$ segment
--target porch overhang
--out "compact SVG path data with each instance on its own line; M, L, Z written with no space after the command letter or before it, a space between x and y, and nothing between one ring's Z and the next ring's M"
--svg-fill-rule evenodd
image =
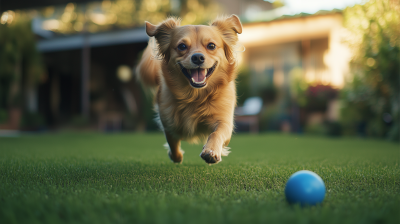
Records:
M37 48L39 51L44 53L49 52L63 51L67 50L82 49L86 41L89 47L98 47L115 45L135 43L140 43L147 42L149 38L146 33L144 27L140 27L142 28L138 28L127 30L123 30L107 32L102 33L86 34L87 36L83 34L79 34L68 36L59 37L55 37L50 39L45 39L37 41ZM84 39L87 38L87 40Z

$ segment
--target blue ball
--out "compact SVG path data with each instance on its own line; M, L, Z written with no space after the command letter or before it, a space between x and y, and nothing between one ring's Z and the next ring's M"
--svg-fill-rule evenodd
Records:
M320 203L324 200L325 194L326 188L325 190L325 185L323 181L320 176L313 172L305 170L303 170L295 173L290 177L286 184L285 190L285 194L287 201L291 204L295 204L297 203L303 206L308 205L315 205Z

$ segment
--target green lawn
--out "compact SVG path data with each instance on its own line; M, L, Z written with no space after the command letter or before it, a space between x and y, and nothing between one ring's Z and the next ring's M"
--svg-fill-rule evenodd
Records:
M400 223L400 169L399 164L400 148L398 144L374 140L321 138L304 136L269 134L255 135L234 135L230 146L232 153L217 165L209 166L199 157L201 146L183 143L182 147L186 152L183 164L177 165L169 161L166 151L162 146L165 142L163 134L127 134L63 133L25 136L18 138L0 138L0 223L204 223L374 223ZM321 206L303 208L286 204L284 193L285 183L291 174L302 169L314 171L321 176L327 187L326 198Z

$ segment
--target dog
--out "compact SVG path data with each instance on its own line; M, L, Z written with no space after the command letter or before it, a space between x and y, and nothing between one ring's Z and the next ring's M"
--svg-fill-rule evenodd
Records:
M192 25L180 26L180 20L173 17L169 18L157 25L145 22L146 33L150 37L149 44L143 53L142 57L136 69L137 77L142 84L155 90L155 109L158 115L159 126L164 131L167 142L168 155L173 162L182 164L184 151L180 147L182 139L194 144L202 140L205 144L200 155L207 164L215 164L221 161L221 156L227 156L230 152L228 147L234 127L234 109L236 105L236 94L235 79L237 75L237 62L235 58L235 49L238 39L238 34L242 34L242 25L239 18L235 15L218 18L209 25Z

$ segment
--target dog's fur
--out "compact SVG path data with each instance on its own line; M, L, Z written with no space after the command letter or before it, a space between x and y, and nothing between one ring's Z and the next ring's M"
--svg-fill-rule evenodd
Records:
M180 141L198 142L200 140L207 140L200 155L208 164L221 162L221 156L227 156L229 152L227 147L230 141L234 125L233 120L234 108L236 104L236 93L235 82L237 65L234 55L234 50L238 39L237 34L242 32L242 25L236 14L229 17L218 18L208 26L200 25L194 25L180 26L180 20L175 18L169 18L156 26L146 21L146 33L151 37L148 45L136 70L138 78L144 85L156 88L155 107L159 116L160 126L164 131L169 147L168 153L172 162L181 163L183 159L183 152L180 148ZM203 54L204 63L195 65L192 55L196 53ZM197 81L201 78L206 77L202 82L198 82L188 77L197 77ZM196 83L204 84L205 79L205 86L198 87ZM186 49L182 51L182 44L186 45ZM215 44L215 49L209 49L213 47L210 43ZM208 78L205 74L212 74ZM210 73L203 69L209 69Z

